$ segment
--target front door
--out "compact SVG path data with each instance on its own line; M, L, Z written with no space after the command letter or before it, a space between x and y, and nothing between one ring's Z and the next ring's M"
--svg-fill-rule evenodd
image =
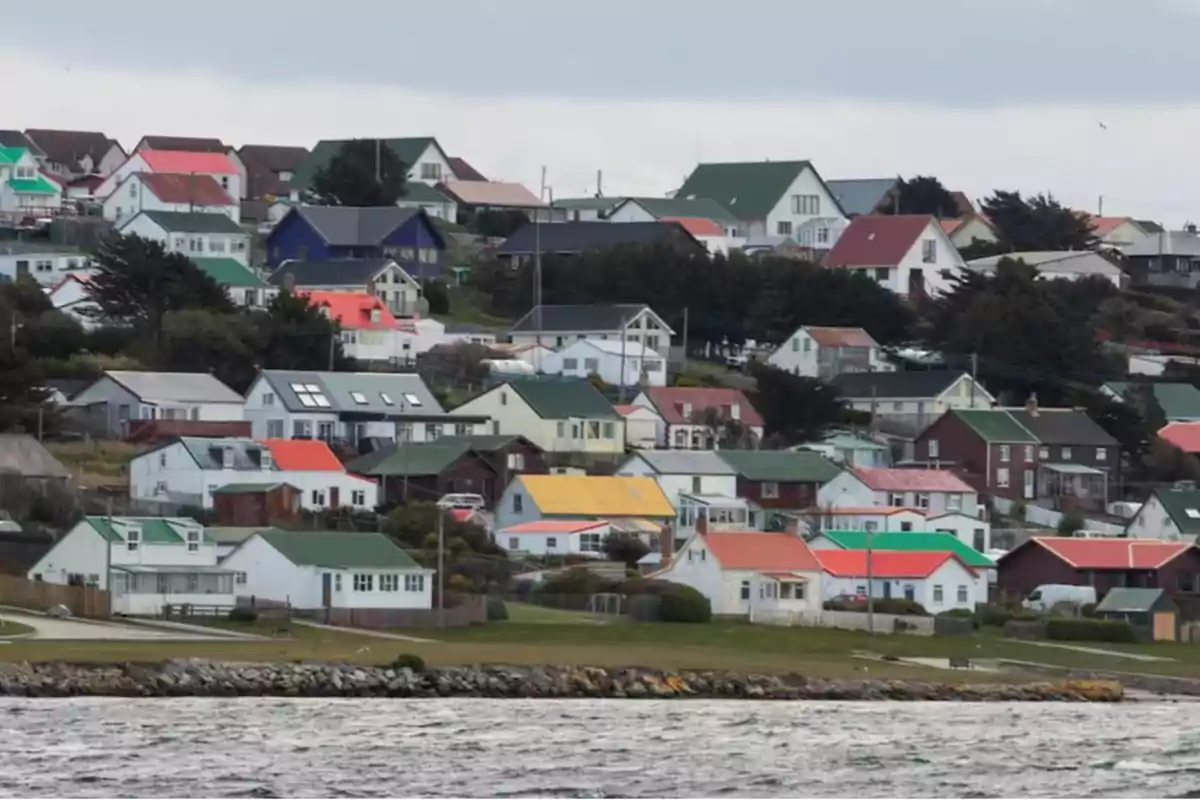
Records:
M338 487L330 487L329 492L329 508L334 509L338 508L340 504L339 501L340 497L339 496L340 492Z
M1024 471L1024 499L1033 499L1035 494L1035 472L1029 468Z
M882 585L883 595L884 599L890 599L892 596L892 586L891 582L885 580Z
M332 578L331 573L326 572L322 574L322 605L327 608L331 606L331 586Z

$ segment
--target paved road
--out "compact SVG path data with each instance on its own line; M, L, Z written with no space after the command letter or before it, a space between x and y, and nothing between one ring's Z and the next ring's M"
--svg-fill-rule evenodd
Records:
M29 638L48 640L92 640L109 641L132 640L155 641L191 641L221 639L226 637L199 634L140 626L53 618L37 615L28 615L5 611L0 614L0 618L32 627L35 631Z

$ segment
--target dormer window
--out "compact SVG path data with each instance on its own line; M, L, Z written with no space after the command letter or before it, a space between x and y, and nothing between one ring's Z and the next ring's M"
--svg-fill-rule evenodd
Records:
M689 402L684 402L682 405L682 413L685 418L690 418L692 414L692 404Z

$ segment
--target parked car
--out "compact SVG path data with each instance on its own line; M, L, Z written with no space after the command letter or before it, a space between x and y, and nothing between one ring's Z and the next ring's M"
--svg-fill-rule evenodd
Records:
M1096 603L1096 592L1095 587L1057 584L1047 584L1036 587L1022 603L1023 607L1037 611L1047 611L1060 603L1071 604L1079 606Z

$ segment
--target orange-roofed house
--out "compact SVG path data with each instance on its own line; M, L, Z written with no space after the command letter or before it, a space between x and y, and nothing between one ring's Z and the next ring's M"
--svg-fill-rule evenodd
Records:
M870 564L868 568L868 550L821 549L814 553L824 573L822 585L824 599L867 597L869 592L875 599L902 598L916 601L932 614L957 609L974 610L978 602L986 602L987 598L979 596L980 583L977 573L953 553L946 551L916 551L874 550L870 552Z
M698 533L689 539L674 556L667 567L653 575L657 578L690 586L708 597L715 615L743 616L753 620L778 616L820 615L823 603L822 570L817 556L800 537L789 533L768 533L752 531Z
M346 355L359 361L400 365L412 363L418 353L427 351L440 341L445 326L435 320L415 319L397 319L387 305L380 297L362 292L328 291L298 291L296 295L308 298L310 304L321 308L326 315L339 323L343 348Z
M1094 234L1102 244L1119 248L1130 246L1149 239L1152 235L1138 221L1130 217L1120 217L1116 216L1104 217L1086 215L1091 221Z
M887 361L878 343L862 328L842 327L802 326L786 340L768 357L768 363L792 374L827 381L842 373L893 371L895 366Z
M194 152L174 150L158 150L144 149L135 152L97 187L94 195L98 198L108 198L129 175L139 173L209 176L240 206L241 190L241 179L238 167L230 156L223 152Z

